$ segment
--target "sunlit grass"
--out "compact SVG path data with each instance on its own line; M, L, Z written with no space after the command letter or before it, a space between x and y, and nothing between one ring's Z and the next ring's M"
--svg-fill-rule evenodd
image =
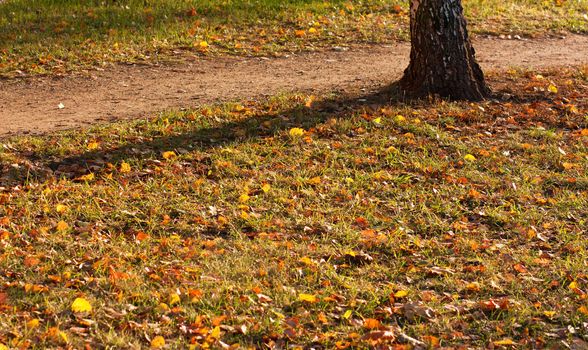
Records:
M221 1L169 0L131 1L83 1L13 0L0 4L0 74L12 76L21 73L61 73L85 67L95 67L111 62L128 62L184 59L188 55L218 55L226 54L249 55L281 55L302 50L314 50L357 43L383 43L407 39L408 5L405 1L368 0L363 2L294 0L288 1L259 0L255 1L229 0ZM467 0L464 4L472 32L481 34L534 36L549 35L564 32L586 32L588 5L586 1L564 1L560 3L544 1L479 1Z
M489 74L493 86L503 86L515 99L477 104L437 102L407 105L395 101L393 95L351 97L290 95L211 106L184 112L168 112L153 119L119 123L38 137L20 137L3 140L0 155L0 343L15 347L83 346L141 348L160 335L171 348L230 345L269 347L284 343L327 348L365 348L387 342L410 345L409 337L429 345L484 347L511 343L518 346L554 347L562 341L581 342L580 337L557 329L573 329L581 335L588 320L585 233L588 203L588 118L586 69L560 72ZM91 303L91 313L72 313L71 304L79 296ZM546 90L552 82L560 89L557 95ZM390 331L393 337L378 333L378 329Z

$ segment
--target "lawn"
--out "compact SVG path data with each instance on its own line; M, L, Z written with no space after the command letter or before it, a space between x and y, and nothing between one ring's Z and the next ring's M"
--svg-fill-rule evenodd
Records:
M278 96L261 101L243 101L162 114L148 120L124 122L43 136L22 136L3 140L0 154L0 344L21 348L73 347L111 348L215 348L309 346L316 348L369 348L392 343L397 348L453 346L551 348L568 344L583 348L587 345L588 296L586 221L588 210L588 66L575 69L542 72L498 71L487 74L496 92L495 98L477 104L435 101L407 104L398 101L393 88L368 95Z
M57 74L91 67L95 68L113 62L151 62L181 60L194 55L248 55L281 56L294 52L314 50L358 44L383 43L408 39L408 3L400 0L329 1L295 0L282 1L274 0L225 0L221 1L205 0L129 0L125 1L47 0L8 0L0 4L0 76L16 76L24 74ZM588 0L547 1L535 0L465 0L464 4L472 32L476 34L535 37L573 32L586 33L588 29Z

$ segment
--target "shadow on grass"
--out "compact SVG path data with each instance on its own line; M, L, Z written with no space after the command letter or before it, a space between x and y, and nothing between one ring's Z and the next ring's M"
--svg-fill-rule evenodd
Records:
M230 144L247 142L273 136L278 132L295 127L301 127L308 130L321 124L332 118L344 119L366 109L377 110L383 107L397 107L405 104L397 82L370 94L358 95L347 95L315 102L310 108L300 103L287 110L280 110L272 113L260 112L244 119L223 123L217 126L203 127L195 123L190 129L173 135L146 135L145 141L132 142L113 148L82 152L71 156L59 157L36 153L20 155L28 160L28 168L4 170L0 175L0 186L8 187L30 183L57 180L63 178L78 179L92 172L95 176L114 171L107 164L119 164L124 161L131 162L147 159L158 159L164 151L188 149L192 152L203 152ZM497 91L492 97L494 103L526 104L536 102L554 103L551 98L535 94L509 95L507 100L503 100L504 91ZM196 173L206 176L211 165L209 158L202 154ZM410 102L415 107L431 105L431 101ZM264 127L265 122L270 122L273 127ZM277 124L271 121L280 120Z
M281 130L287 130L293 127L312 128L332 118L347 118L366 108L376 109L380 107L403 104L397 84L393 84L374 93L363 95L343 96L314 102L311 107L307 107L302 103L298 103L292 108L269 113L261 112L241 120L233 121L209 127L203 127L195 123L193 128L179 134L148 137L143 142L133 142L113 148L82 152L71 156L59 157L46 157L46 155L36 153L20 155L29 160L29 169L22 169L18 175L13 168L9 170L13 174L0 174L0 186L23 185L28 182L40 182L63 178L75 179L92 172L97 176L107 171L106 163L116 164L124 161L129 162L143 159L160 158L162 152L189 148L191 152L201 152L235 143L243 143L256 139L273 136ZM279 119L279 123L272 123L272 127L263 127L264 123L274 121ZM209 165L202 161L204 175Z

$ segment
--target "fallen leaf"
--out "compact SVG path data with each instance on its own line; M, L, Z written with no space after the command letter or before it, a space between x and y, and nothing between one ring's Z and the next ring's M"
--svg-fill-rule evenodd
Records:
M66 231L69 227L69 225L64 221L59 221L56 226L56 230L60 232Z
M72 304L71 306L71 310L75 313L79 313L90 312L92 311L92 307L91 305L86 299L82 298L76 298Z
M361 339L365 341L365 340L374 341L393 341L395 340L395 336L393 332L389 331L372 331L372 332L365 334Z
M510 338L506 338L498 341L494 341L493 344L496 346L512 346L517 344Z
M177 157L176 153L172 151L165 151L167 152L163 152L162 157L167 160Z
M558 93L558 89L553 83L548 86L548 91L555 94Z
M248 201L250 198L250 196L246 194L241 194L243 195L240 195L239 199L238 199L240 203L244 203Z
M119 172L120 171L122 173L129 173L131 170L131 168L129 164L123 161L120 166Z
M268 193L271 189L271 185L270 185L266 183L267 184L263 184L261 188L264 193Z
M291 128L289 132L289 135L294 138L303 136L305 132L304 129L300 128Z
M464 160L469 161L467 162L472 162L478 160L471 154L467 154L464 156Z
M35 318L26 322L26 328L29 329L33 329L38 327L40 323L40 320L36 318Z
M145 232L142 231L140 231L136 234L135 238L136 240L141 241L145 240L149 238L149 234L148 236Z
M99 147L99 143L95 141L94 141L87 143L87 149L91 151L94 150L98 149Z
M32 256L27 256L24 260L24 262L25 266L29 267L33 267L39 264L40 263L40 259L36 257Z
M381 326L380 321L379 321L376 319L370 318L368 318L364 320L364 328L372 330L373 329L377 329Z
M164 338L161 336L155 336L151 341L150 346L153 348L160 348L164 347L166 343Z
M178 303L182 300L181 299L179 295L175 293L171 293L169 297L169 302L168 300L169 305L173 305Z
M318 298L316 296L309 294L305 294L301 293L303 294L299 294L298 300L301 301L310 303L314 303L318 302Z

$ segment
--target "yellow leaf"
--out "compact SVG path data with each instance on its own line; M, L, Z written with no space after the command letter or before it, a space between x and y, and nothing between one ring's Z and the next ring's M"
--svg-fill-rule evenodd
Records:
M320 184L322 180L320 176L318 176L307 180L307 183L310 185L318 185Z
M177 156L175 152L171 151L165 151L167 152L163 152L162 157L167 160L170 159L175 158Z
M472 154L467 154L464 156L464 160L469 161L467 162L471 162L476 161L475 155L474 157Z
M90 150L95 150L99 148L99 143L95 141L94 141L87 143L87 149Z
M198 44L199 48L203 49L207 49L209 47L209 43L208 45L207 41L202 41Z
M123 173L127 173L131 171L131 168L129 164L123 161L120 166L120 172Z
M513 340L509 338L505 338L505 339L493 342L494 345L498 346L502 345L503 346L512 345L516 345L516 344Z
M579 307L578 310L581 313L588 316L588 307L587 307L583 305Z
M574 168L576 165L573 163L563 162L562 165L565 170L569 170Z
M379 117L374 119L371 121L375 124L380 125L381 123L381 117Z
M348 310L344 313L343 318L348 319L350 318L353 312L352 310Z
M551 318L554 316L555 316L556 312L554 311L544 311L543 313L546 317Z
M92 307L91 305L86 299L82 298L76 298L72 304L71 306L71 310L75 313L91 312L92 311Z
M578 285L576 281L572 281L569 285L568 288L571 289L577 289L578 287Z
M548 86L548 91L555 94L556 93L558 93L558 89L553 83Z
M181 299L179 295L175 293L171 293L169 297L169 305L173 305L178 303L182 300Z
M243 203L247 202L250 198L250 196L246 194L241 194L239 198L239 202Z
M466 287L467 290L474 292L479 292L481 289L479 283L475 282L471 282L473 283L469 283Z
M63 342L68 343L68 337L66 333L62 331L59 331L58 335L59 337Z
M28 329L33 329L39 326L40 322L40 320L35 318L36 319L32 319L28 321L27 320L26 327Z
M61 232L66 230L70 227L69 226L65 221L59 221L56 226L56 230Z
M170 310L169 306L165 303L161 303L154 309L160 313L165 313L169 311Z
M161 348L165 346L165 339L161 336L156 336L156 337L152 339L151 344L150 344L152 348Z
M409 294L408 291L404 290L400 290L398 291L394 294L395 299L396 298L402 298L408 295Z
M305 132L304 129L300 128L291 128L289 132L289 134L290 136L296 138L294 137L299 137L303 136Z
M67 210L67 206L62 204L57 204L55 208L56 212L59 213L63 213Z
M317 33L317 32L316 28L312 27L308 29L308 33L313 34Z
M2 343L0 343L0 350L9 350L9 348L5 345Z
M209 336L212 338L217 339L219 339L220 338L221 330L219 326L216 326L211 332Z
M301 301L305 302L314 303L318 302L318 298L316 296L309 294L305 294L301 293L303 294L299 294L298 300Z
M406 118L404 116L400 115L396 115L395 117L395 121L398 122L402 122L406 120Z
M310 266L314 265L314 262L308 257L301 257L299 261L305 265Z
M80 181L91 181L95 179L95 177L94 173L88 173L90 174L83 175L77 178L76 179Z
M262 187L261 188L264 193L268 193L271 189L271 185L270 185L266 183L267 184L262 185Z

